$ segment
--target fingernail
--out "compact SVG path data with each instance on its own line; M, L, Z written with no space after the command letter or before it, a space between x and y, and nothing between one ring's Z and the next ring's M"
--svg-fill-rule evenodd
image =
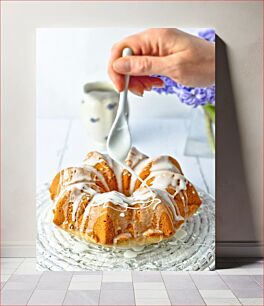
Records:
M116 60L113 64L113 66L114 70L115 70L120 73L126 73L130 72L130 61L123 58Z

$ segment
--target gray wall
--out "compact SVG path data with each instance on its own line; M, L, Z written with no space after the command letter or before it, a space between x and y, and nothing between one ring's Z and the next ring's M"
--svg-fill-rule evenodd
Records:
M35 226L35 28L40 27L87 27L91 26L172 27L215 27L218 36L217 57L217 228L218 254L233 255L240 253L244 255L259 255L262 238L262 152L263 145L262 126L262 2L215 2L211 1L187 2L120 3L58 2L35 2L29 1L24 3L14 2L6 2L2 3L2 98L2 173L2 219L1 227L2 233L3 255L30 255L34 252Z

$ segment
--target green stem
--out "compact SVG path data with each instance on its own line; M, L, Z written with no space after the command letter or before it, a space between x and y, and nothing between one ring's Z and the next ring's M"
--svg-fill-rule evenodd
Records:
M215 122L215 106L211 105L212 104L208 104L204 106L203 107L204 111L205 111L212 121Z
M213 126L214 120L211 120L215 117L212 117L212 113L209 113L207 109L204 108L205 118L205 123L208 139L209 145L214 154L215 152L215 138L213 130Z

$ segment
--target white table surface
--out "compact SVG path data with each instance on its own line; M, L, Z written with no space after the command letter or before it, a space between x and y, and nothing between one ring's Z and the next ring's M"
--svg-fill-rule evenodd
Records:
M143 152L150 156L157 156L163 154L168 154L176 158L179 162L183 170L184 174L193 184L214 196L215 194L215 160L210 158L184 156L184 149L188 132L188 128L189 123L188 119L153 119L151 120L139 120L130 122L133 141L133 145ZM87 132L79 119L61 119L37 118L37 185L51 181L54 176L60 169L71 166L79 166L87 153L95 148L94 147Z

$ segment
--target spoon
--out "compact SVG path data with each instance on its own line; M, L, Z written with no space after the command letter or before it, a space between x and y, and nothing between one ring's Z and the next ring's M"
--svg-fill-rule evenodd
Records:
M128 110L128 103L127 99L129 80L129 75L125 75L125 86L124 91L120 93L119 103L117 113L113 124L110 131L106 145L109 156L120 165L127 170L139 180L140 180L142 184L150 193L152 197L151 200L151 204L147 204L149 205L153 204L155 200L155 195L151 189L146 183L146 182L139 177L135 171L125 164L125 160L131 148L132 142L131 136L128 124L128 118L127 114ZM122 53L123 57L127 56L132 55L132 50L129 48L125 48ZM158 204L160 201L158 199Z
M124 91L120 93L120 95L117 113L113 124L110 131L107 141L107 150L110 157L114 160L120 164L123 164L131 148L132 143L131 136L128 124L127 116L128 104L127 98L129 81L129 75L125 75L125 86ZM122 53L123 57L127 56L132 55L132 50L129 48L125 48Z

